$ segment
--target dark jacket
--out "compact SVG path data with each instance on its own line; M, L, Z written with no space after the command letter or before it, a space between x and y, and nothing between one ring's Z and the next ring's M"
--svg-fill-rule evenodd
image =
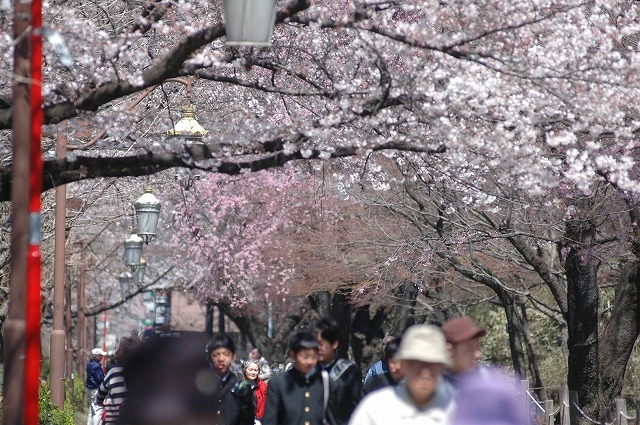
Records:
M98 389L103 381L104 379L104 372L101 364L98 360L94 359L90 359L86 366L86 378L85 387L88 389Z
M359 368L351 361L344 359L333 359L335 360L324 368L328 371L332 382L332 391L328 407L327 418L332 425L347 425L356 406L363 397L363 392L362 375Z
M214 393L215 424L220 425L253 425L255 414L255 407L253 403L253 394L250 390L247 397L232 395L232 389L241 381L234 373L229 373L224 380L220 380L218 390Z
M371 375L365 382L363 386L363 394L365 395L377 390L383 388L387 386L397 386L397 380L396 382L388 370L381 374Z
M268 384L266 407L264 417L261 421L262 425L322 425L324 414L324 387L321 375L319 371L307 378L294 367L289 370L278 374L271 378Z

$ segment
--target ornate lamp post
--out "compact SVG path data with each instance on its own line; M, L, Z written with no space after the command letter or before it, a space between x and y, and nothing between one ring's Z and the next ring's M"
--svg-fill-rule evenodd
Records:
M121 292L121 295L123 299L130 295L132 286L133 279L133 275L129 271L125 271L119 275L119 280Z
M152 193L152 187L145 187L143 195L134 202L134 207L136 213L138 228L137 234L146 245L156 236L158 222L161 206L160 202Z
M147 265L146 259L142 258L141 257L139 265L136 268L134 274L134 278L135 278L134 282L137 284L142 284L144 277Z
M227 41L226 45L257 46L271 46L270 38L272 34L275 21L275 12L276 0L224 0L224 10Z
M126 265L132 268L132 270L139 266L142 254L143 242L142 238L137 234L137 229L133 229L131 235L126 240L124 244L124 257Z

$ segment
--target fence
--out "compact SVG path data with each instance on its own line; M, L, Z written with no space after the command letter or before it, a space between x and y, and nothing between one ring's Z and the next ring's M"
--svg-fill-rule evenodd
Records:
M627 400L623 398L615 399L615 407L603 407L598 418L591 417L580 408L576 391L571 391L565 386L558 388L558 405L552 400L539 401L534 397L527 381L523 380L521 384L521 389L527 395L526 412L526 417L531 419L529 423L540 425L577 425L587 424L610 425L640 425L640 398L634 399L632 415L630 414L627 405Z

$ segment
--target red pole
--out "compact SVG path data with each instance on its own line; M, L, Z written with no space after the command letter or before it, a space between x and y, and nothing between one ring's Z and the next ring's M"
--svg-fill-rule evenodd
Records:
M41 255L40 248L41 234L40 199L42 188L42 168L41 139L43 119L42 100L42 39L41 35L42 19L42 9L41 0L32 0L31 9L31 53L30 92L31 124L30 175L30 199L29 204L30 220L29 242L27 256L26 321L24 407L24 425L37 425L39 420L38 411L38 397L40 378L40 360L41 356L40 337L41 315Z
M104 312L103 321L103 346L102 348L104 352L107 352L107 311L105 308ZM108 356L104 355L102 359L103 367L106 373L107 359ZM107 297L105 294L105 307L107 304Z

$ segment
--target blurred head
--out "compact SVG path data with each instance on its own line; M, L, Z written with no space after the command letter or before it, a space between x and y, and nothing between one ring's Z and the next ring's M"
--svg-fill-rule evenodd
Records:
M307 331L302 331L293 335L290 341L289 348L289 355L294 362L294 366L300 373L307 374L314 370L318 362L318 344L317 337L313 334Z
M260 368L259 361L251 359L244 362L243 369L244 377L249 380L254 381L258 379Z
M134 349L123 365L128 397L126 403L121 406L118 425L216 425L215 416L214 394L217 389L218 381L211 372L206 358L202 354L202 342L187 338L165 337L152 337Z
M452 423L454 425L527 425L525 410L525 393L521 391L514 378L498 370L488 369L487 374L469 374L463 377L461 384L455 398L457 406Z
M104 355L105 356L107 354L105 351L98 347L95 348L91 350L91 358L96 360L101 361Z
M235 345L231 337L226 334L218 334L211 338L206 347L207 354L211 365L214 370L219 376L223 376L229 373L231 368L232 363L235 359Z
M456 373L467 372L472 370L477 367L481 357L481 353L480 338L486 335L486 329L480 327L475 324L472 319L463 316L450 319L441 327L447 339L448 347L452 360L451 370Z
M121 338L119 345L115 353L114 358L115 362L119 364L123 364L131 354L136 347L141 343L140 339L134 336L129 337L125 337Z
M395 381L398 381L403 375L401 364L401 361L394 358L399 350L400 342L398 339L393 339L385 345L384 352L384 360L386 361L389 372Z
M382 348L383 354L384 356L384 351L387 345L392 341L397 340L396 336L388 335L382 339Z
M404 374L406 386L410 395L418 407L422 407L428 403L436 392L440 378L449 361L444 334L438 327L431 325L416 325L409 327L402 338L399 349L395 358L401 361L401 369Z
M258 360L260 360L262 356L260 350L256 347L254 347L249 353L249 359Z
M318 347L318 359L320 363L328 363L332 362L336 355L336 351L339 345L340 336L341 336L340 330L336 322L329 318L324 318L317 323L316 328Z

